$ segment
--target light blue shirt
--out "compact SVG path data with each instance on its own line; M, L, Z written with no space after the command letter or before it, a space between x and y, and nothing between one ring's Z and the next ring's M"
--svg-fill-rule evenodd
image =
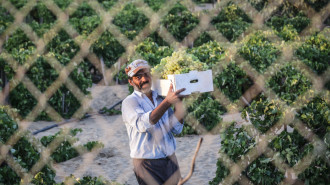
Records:
M174 111L170 108L168 109L157 123L153 125L150 122L149 117L151 112L162 102L163 98L156 93L158 92L152 91L152 96L155 106L146 95L138 91L135 91L125 99L122 104L122 114L123 120L126 126L129 139L130 150L131 150L130 154L131 158L135 158L154 159L163 158L171 155L175 152L176 148L176 141L172 133L177 134L181 133L183 126L174 115Z

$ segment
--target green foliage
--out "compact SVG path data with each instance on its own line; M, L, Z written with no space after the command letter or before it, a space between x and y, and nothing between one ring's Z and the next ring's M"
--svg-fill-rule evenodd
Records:
M149 20L148 19L145 15L138 10L137 9L131 2L130 4L126 5L122 11L116 15L113 21L113 24L117 25L122 33L125 35L131 40L147 25Z
M104 8L106 9L104 10L108 10L119 1L117 0L97 0L99 4L100 3L103 7Z
M84 36L85 36L89 35L101 22L101 20L100 18L95 12L87 3L88 2L83 2L78 8L70 17L69 21L72 26L81 34Z
M288 64L280 70L275 72L275 74L267 83L268 87L272 88L276 93L279 97L287 103L290 104L295 101L297 97L305 92L309 89L311 88L311 83L308 79L292 66Z
M305 2L313 8L318 12L323 8L326 7L326 6L329 2L329 0L304 0L304 2Z
M73 158L79 156L79 154L76 149L74 149L69 141L70 140L72 141L70 142L75 142L76 139L72 138L78 133L76 132L82 132L82 130L80 129L74 129L69 132L71 132L70 136L66 136L64 141L59 144L59 145L54 151L51 156L57 163L63 162L65 161ZM63 131L60 131L55 134L56 135L43 136L40 140L42 144L46 147L57 137L61 134L62 134Z
M198 47L208 42L213 41L213 39L208 33L204 32L196 39L195 38L194 44L193 42L194 47Z
M187 110L191 115L197 119L198 123L204 126L204 127L207 131L211 131L215 126L219 124L220 121L222 121L221 115L223 115L226 111L226 109L209 93L202 93L204 94L200 94L200 96L189 106ZM193 125L193 123L188 123L188 125ZM185 134L187 133L182 133Z
M97 41L95 41L91 47L91 52L94 52L97 56L102 57L106 66L106 67L110 68L119 58L125 51L125 49L116 39L109 31L105 31L100 37Z
M53 0L55 4L57 4L59 8L63 9L62 10L66 9L69 5L71 2L72 4L72 0Z
M276 168L271 164L272 159L261 155L261 156L248 166L245 172L248 178L255 184L265 185L272 184L277 184L283 180L284 179L284 175Z
M251 86L253 82L249 79L245 72L237 66L234 62L230 62L219 75L216 75L213 82L231 101L235 101L242 96L245 91Z
M27 0L9 0L9 2L10 2L18 9L23 8L21 7L25 6L25 4L29 1Z
M299 58L307 65L311 68L318 74L322 74L329 67L330 55L330 44L329 40L326 39L324 35L320 34L316 34L312 36L302 45L302 46L297 49L296 53Z
M10 150L7 155L11 155L15 161L16 161L22 166L23 170L27 171L31 169L36 163L40 158L40 154L38 152L30 142L27 138L27 136L23 135ZM6 107L0 107L0 143L6 143L10 137L14 132L18 130L18 125L6 112L13 113L17 111ZM21 180L19 176L8 166L6 162L3 162L0 167L0 184L19 184ZM41 181L47 184L51 184L55 183L54 178L56 173L46 164L39 173L39 175L34 177L32 181L35 184L41 184Z
M0 7L0 35L4 32L6 28L8 28L9 25L14 21L14 17L10 14L8 10L7 10L1 6Z
M330 181L330 175L329 177L330 172L330 168L328 165L328 163L321 158L318 158L312 162L306 170L298 175L298 178L303 181L305 185L312 185L316 184L321 185L327 185Z
M268 0L248 0L254 8L255 8L259 11L260 11L268 5Z
M273 100L270 100L267 98L262 94L261 93L251 104L251 105L243 109L241 116L246 120L249 118L251 122L260 132L264 133L280 119L282 115L280 104Z
M120 185L119 183L115 182L110 182L106 180L102 177L101 176L97 177L85 176L81 179L80 178L76 178L75 176L71 174L70 176L65 179L65 181L59 184L55 184L58 185L64 185L68 184L81 185Z
M167 0L144 0L145 3L151 8L155 11L158 11L166 1Z
M270 19L266 21L266 25L272 27L275 31L276 34L286 41L298 39L298 33L300 33L310 22L310 20L306 17L302 11L300 11L295 7L288 2L284 2L284 3L275 14Z
M35 21L41 24L47 23L46 24L54 23L56 21L56 17L42 2L38 1L36 6L30 11L29 16Z
M120 115L123 113L121 111L113 108L114 109L109 109L106 107L104 107L99 111L103 113L101 114L105 114L110 116L113 115Z
M96 148L103 148L104 146L105 145L101 142L97 141L91 141L87 142L87 143L83 145L88 151L91 151Z
M324 101L321 97L317 96L300 110L301 111L298 111L297 117L302 120L305 124L307 124L310 129L315 133L322 137L327 133L325 132L330 132L330 105Z
M193 15L191 13L187 8L179 3L177 3L161 21L163 26L167 28L167 29L178 41L182 41L188 34L191 30L192 30L197 26L199 22L198 18L197 18Z
M229 2L226 7L223 8L223 9L211 22L217 29L220 32L231 42L234 42L249 26L252 22L250 18L235 4L231 2Z
M280 52L274 45L274 44L269 41L261 32L257 32L255 35L251 36L247 42L245 42L243 46L239 49L239 53L259 72L264 72L267 68L269 66L275 61Z
M216 65L220 60L224 59L225 55L224 54L224 50L217 41L210 41L198 47L194 47L194 48L188 50L188 53L190 53L197 57L201 62L206 63L209 67L209 69L213 69L211 68Z
M225 153L235 162L240 161L238 160L244 159L244 155L251 149L255 146L255 142L253 138L242 128L238 128L240 127L236 123L232 123L225 131L221 133L221 146L220 151L224 152Z
M297 131L295 128L292 133L290 133L284 130L284 131L269 144L270 147L274 149L274 151L279 152L279 154L282 158L287 163L292 167L293 166L308 153L312 151L313 149L313 145L308 143Z
M128 77L126 73L125 72L126 65L123 65L120 69L118 73L114 76L114 80L116 80L118 78L119 81L126 81L127 84Z
M218 185L225 177L229 175L230 171L222 164L221 160L218 159L217 164L216 177L214 177L212 181L209 181L209 185ZM237 183L237 182L233 184L235 185L240 185Z
M173 49L167 46L160 46L156 43L150 38L148 38L136 46L136 50L147 62L148 60L149 65L154 66L155 66L160 63L161 59L163 58L171 55L173 51Z
M197 3L216 3L216 0L193 0Z

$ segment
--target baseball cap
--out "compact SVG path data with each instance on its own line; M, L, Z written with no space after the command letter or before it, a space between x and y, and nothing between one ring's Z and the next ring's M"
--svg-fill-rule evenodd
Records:
M136 59L138 60L135 60L125 68L125 72L129 77L133 77L140 69L146 68L150 68L150 67L147 61L140 59Z

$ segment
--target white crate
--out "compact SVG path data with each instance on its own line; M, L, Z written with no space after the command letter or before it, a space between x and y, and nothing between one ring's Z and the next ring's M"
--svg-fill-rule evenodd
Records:
M157 91L159 95L166 96L168 92L171 82L173 85L173 90L175 91L182 88L186 88L186 90L179 94L184 95L190 95L191 93L198 92L202 93L205 92L210 92L214 90L213 87L213 82L212 73L211 69L206 71L190 71L189 73L183 74L168 75L168 80L153 80L152 89L153 90Z

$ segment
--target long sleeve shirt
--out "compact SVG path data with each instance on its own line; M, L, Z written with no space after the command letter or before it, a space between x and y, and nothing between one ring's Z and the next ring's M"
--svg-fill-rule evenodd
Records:
M157 92L152 91L152 96L154 105L146 95L137 91L135 91L125 99L122 104L122 117L127 129L129 139L130 153L131 158L135 158L154 159L163 158L171 155L175 152L176 148L176 141L173 134L177 134L181 133L183 126L174 115L174 111L170 108L166 111L159 121L155 124L151 124L149 118L151 113L163 100L162 96L158 96Z

